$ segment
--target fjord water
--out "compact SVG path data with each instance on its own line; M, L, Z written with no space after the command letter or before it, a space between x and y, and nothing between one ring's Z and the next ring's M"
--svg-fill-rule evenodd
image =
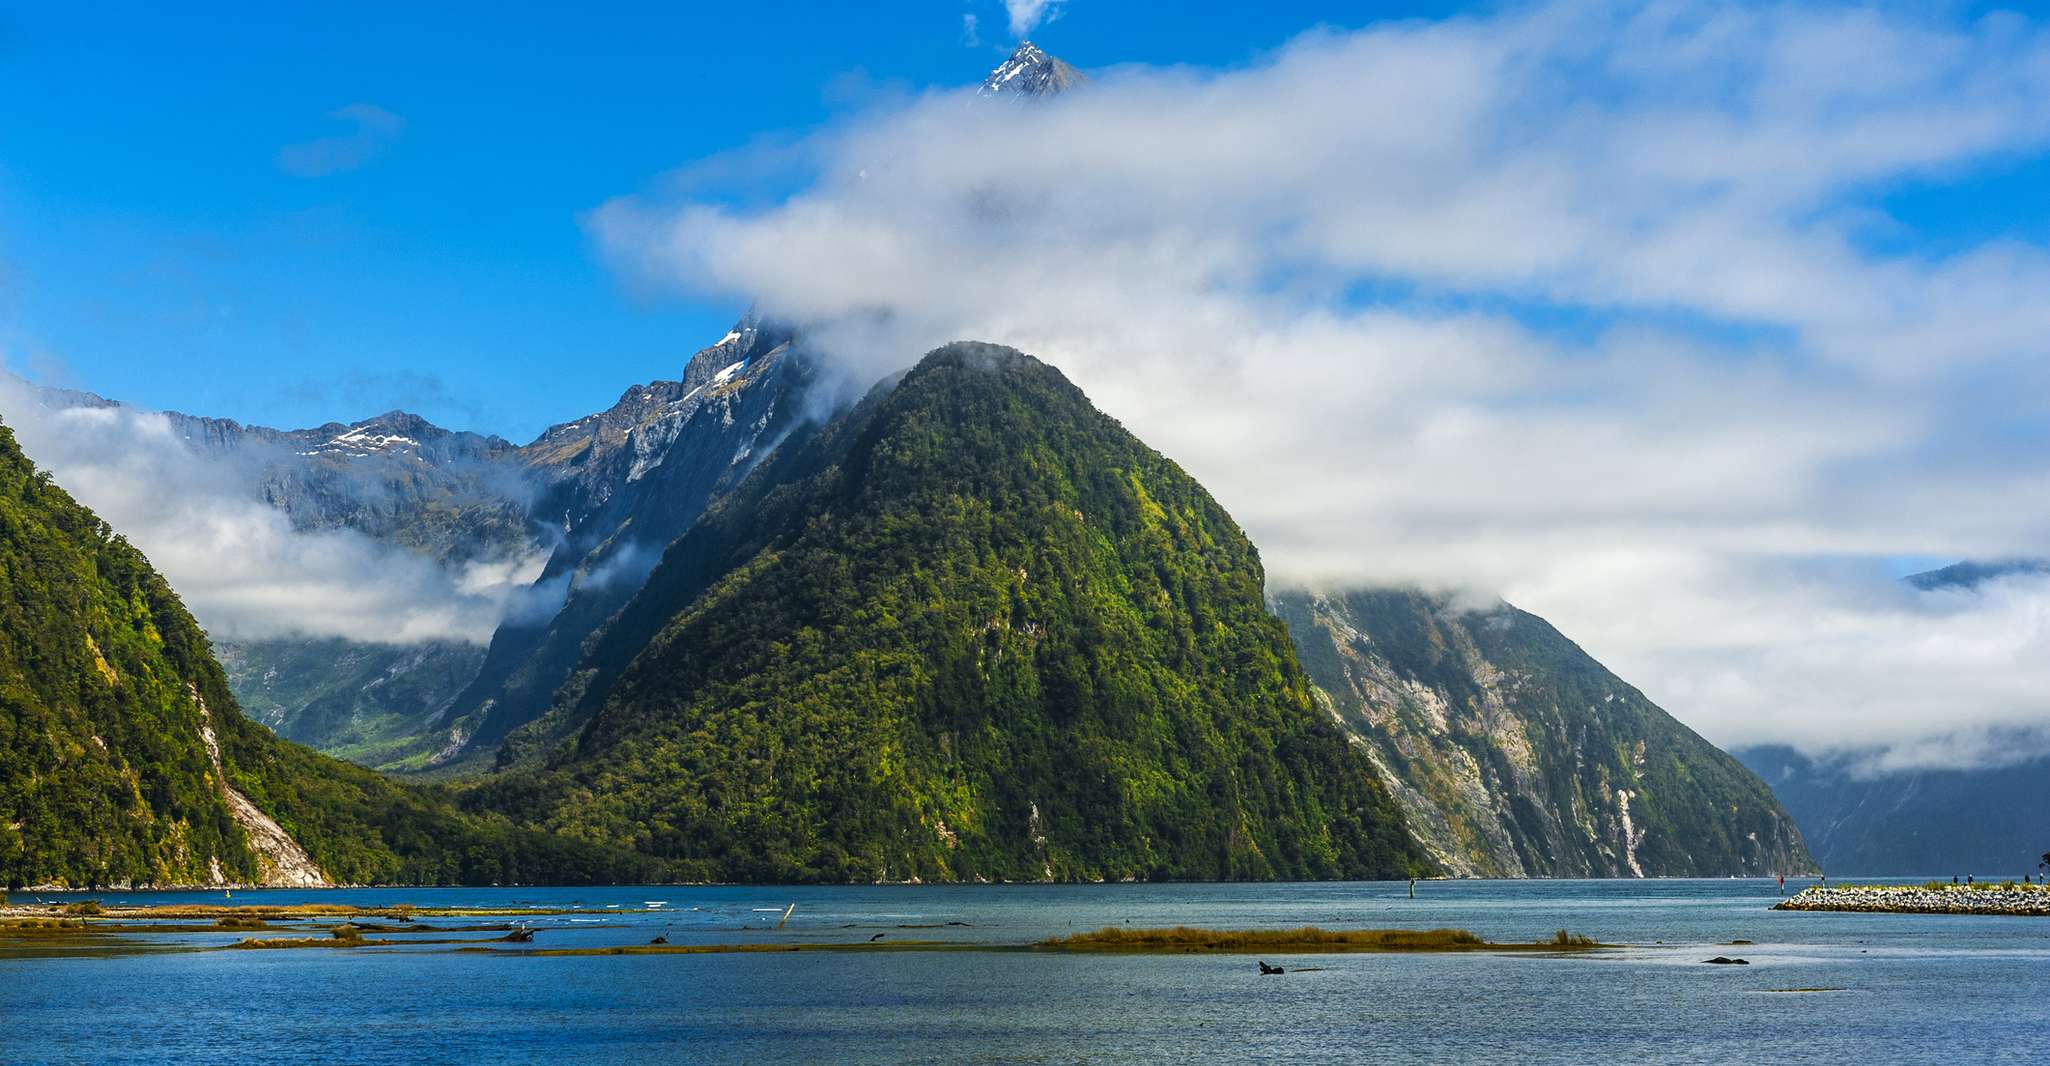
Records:
M237 892L231 902L577 907L610 913L536 918L538 948L642 944L661 932L673 943L865 941L874 936L1015 944L1107 926L1466 928L1494 941L1535 941L1562 927L1629 948L1586 956L1465 954L1273 956L1290 974L1261 978L1249 956L1139 956L993 952L803 953L548 957L455 953L445 948L120 953L0 960L0 1061L706 1062L1026 1062L1202 1060L1563 1062L2038 1061L2050 1036L2050 920L2020 918L1772 912L1777 886L1761 880L1424 882L1412 901L1404 884L379 889ZM123 903L224 902L218 892L102 894ZM232 943L239 934L174 934L151 942ZM1704 965L1716 954L1749 958L1750 966Z

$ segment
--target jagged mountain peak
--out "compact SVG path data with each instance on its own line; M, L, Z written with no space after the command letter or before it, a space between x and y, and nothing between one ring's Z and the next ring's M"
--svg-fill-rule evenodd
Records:
M657 380L628 387L612 407L570 422L552 425L522 450L530 465L555 466L587 454L586 449L601 451L626 443L634 432L658 422L673 427L707 398L747 386L787 347L794 334L787 328L766 322L751 310L717 341L697 351L685 364L679 380Z
M751 311L718 341L695 354L685 367L681 382L689 390L715 388L739 377L744 377L766 356L793 340L791 331L763 320L756 312Z
M329 423L315 429L301 432L308 436L326 436L327 440L303 454L335 454L355 456L406 449L417 449L423 440L445 437L451 434L420 416L396 409L372 417L348 423Z
M1045 52L1029 41L1022 41L1008 59L992 71L978 90L979 96L1005 96L1017 98L1041 98L1053 96L1085 82L1087 78L1074 66Z

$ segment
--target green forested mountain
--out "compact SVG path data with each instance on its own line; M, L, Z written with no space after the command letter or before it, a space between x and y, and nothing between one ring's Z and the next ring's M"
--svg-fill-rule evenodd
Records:
M1612 877L1753 875L1806 872L1814 867L1794 823L1759 778L1622 681L1542 619L1503 603L1478 611L1416 590L1374 589L1334 595L1282 592L1273 597L1311 679L1393 784L1411 828L1434 856L1453 872L1482 876Z
M995 879L1387 877L1428 866L1371 765L1315 703L1280 623L1264 610L1259 557L1229 516L1179 467L1134 439L1053 369L1007 348L958 343L933 353L900 380L806 440L789 442L670 549L642 592L597 639L546 719L515 736L506 757L520 767L470 794L469 800L583 838L632 844L701 877L742 879Z
M0 425L0 880L10 885L578 881L659 873L659 866L615 850L560 841L497 817L460 813L438 792L403 788L369 772L284 741L242 717L200 628L140 553L36 469Z

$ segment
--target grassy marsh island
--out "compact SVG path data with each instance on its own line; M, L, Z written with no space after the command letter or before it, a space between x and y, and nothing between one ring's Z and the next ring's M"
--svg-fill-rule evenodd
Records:
M1171 928L1137 929L1114 927L1043 941L1033 946L1042 950L1083 953L1204 954L1265 953L1341 953L1586 951L1606 946L1561 929L1550 938L1529 943L1492 943L1466 930L1445 928L1426 930L1385 929L1333 930L1311 927L1282 930L1211 930L1177 926Z
M1958 885L1930 882L1919 885L1861 885L1813 886L1775 905L1776 910L2050 916L2050 886L2009 882Z

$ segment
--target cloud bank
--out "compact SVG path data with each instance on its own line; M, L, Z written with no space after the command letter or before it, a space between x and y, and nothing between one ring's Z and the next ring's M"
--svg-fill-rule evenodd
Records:
M503 615L519 609L546 556L483 559L449 567L350 530L296 530L285 513L257 497L263 462L277 457L250 451L229 456L195 452L162 414L121 406L65 406L18 379L0 373L0 413L32 461L141 550L166 577L213 638L234 640L310 636L402 644L439 640L486 643Z
M2050 329L2050 248L1922 230L1888 198L1903 189L1956 186L2050 146L2050 41L2042 26L2007 14L1962 23L1862 8L1675 3L1636 9L1559 2L1493 16L1312 33L1240 70L1117 68L1045 107L985 107L959 93L937 94L820 131L799 151L816 165L803 192L759 207L705 199L622 198L593 214L593 230L635 278L747 300L803 323L860 376L874 377L951 338L1010 343L1059 365L1104 408L1197 475L1248 529L1280 584L1414 583L1501 595L1542 614L1713 741L1877 748L1905 765L1971 762L2014 735L2050 735L2050 586L2022 579L1974 592L1921 593L1897 583L1890 561L2050 553L2044 342Z

